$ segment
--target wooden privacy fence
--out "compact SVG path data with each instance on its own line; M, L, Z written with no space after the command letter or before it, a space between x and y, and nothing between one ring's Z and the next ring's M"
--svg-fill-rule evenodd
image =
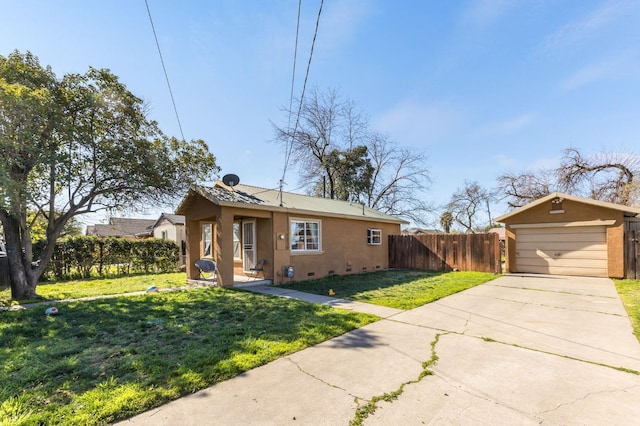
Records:
M426 270L447 271L453 270L487 272L501 273L501 252L498 234L492 233L486 234L468 234L452 235L448 234L406 235L389 235L389 263L391 268L416 269Z

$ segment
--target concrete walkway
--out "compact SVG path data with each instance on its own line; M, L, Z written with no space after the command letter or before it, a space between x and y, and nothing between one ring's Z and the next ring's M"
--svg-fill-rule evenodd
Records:
M122 422L130 425L348 425L358 409L376 397L399 390L405 384L399 396L391 402L380 401L363 423L367 425L495 425L499 424L604 425L626 425L640 422L640 346L611 280L592 278L509 275L413 310L388 315L385 319L250 371L232 379ZM420 378L424 364L434 353L438 361L429 368L433 374ZM297 293L281 293L281 297L308 297ZM360 305L346 304L355 310ZM332 303L324 298L319 303Z

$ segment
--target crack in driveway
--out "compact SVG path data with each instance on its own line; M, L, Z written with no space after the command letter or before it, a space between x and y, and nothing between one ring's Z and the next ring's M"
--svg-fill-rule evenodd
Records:
M296 362L290 357L286 357L286 360L295 366L302 373L323 384L327 386L341 391L353 398L357 401L362 400L367 400L366 398L362 398L356 395L352 394L346 389L328 382L317 376L304 369L300 364Z
M629 386L624 388L604 390L593 392L587 392L582 396L574 399L574 400L559 404L555 407L551 409L539 412L538 415L542 415L554 412L564 407L572 405L580 401L583 401L587 399L592 396L606 394L611 394L621 392L627 392L633 389L640 388L640 385L635 385L633 386Z

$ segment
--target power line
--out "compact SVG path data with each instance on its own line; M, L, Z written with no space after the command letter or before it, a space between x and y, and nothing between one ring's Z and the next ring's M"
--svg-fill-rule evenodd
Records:
M301 112L307 85L314 49L319 27L319 24L323 6L323 0L321 0L316 21L315 29L306 70L304 82L299 102L295 125L285 157L285 161L282 178L280 182L280 192L282 192L282 188L293 147L293 142L299 125ZM300 11L301 0L300 0L298 14L298 24L296 32L296 50L297 52L298 29L299 29ZM293 77L292 80L292 86L289 112L291 112L291 108L293 96ZM294 75L295 73L295 61L296 55L294 52ZM290 125L290 117L289 122L288 128Z
M298 9L296 30L296 34L294 50L292 74L290 96L289 111L288 124L288 128L290 128L291 117L292 107L294 95L295 79L297 59L297 54L299 35L299 31L301 11L301 6L302 0L299 0Z
M291 129L291 121L295 84L295 80L299 34L301 10L301 6L302 0L299 0L298 4L298 8L295 40L293 61L289 107L288 112L288 120L287 129ZM293 145L293 137L291 140L287 140L285 147L285 158L282 177L279 184L280 186L280 192L282 192L282 185L283 187L287 167L290 157Z
M155 41L161 62L162 67L168 88L171 100L177 121L182 139L186 141L184 135L179 116L174 97L165 65L159 43L155 28L149 6L148 1L149 0L145 0L145 3L153 33Z

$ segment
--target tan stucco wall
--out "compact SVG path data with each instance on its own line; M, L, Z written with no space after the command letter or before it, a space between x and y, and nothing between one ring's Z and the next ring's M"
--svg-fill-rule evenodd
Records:
M338 275L388 269L388 235L393 234L400 234L400 225L338 218L321 217L310 215L302 215L276 214L274 221L274 232L276 240L276 247L274 261L275 273L273 278L275 283L287 282L291 279L283 277L284 269L288 266L294 266L294 281L301 281L325 277L329 275ZM290 219L321 219L322 249L320 253L310 253L298 254L290 251ZM382 233L382 245L367 245L367 228L381 229ZM284 234L286 239L278 241L279 234Z
M615 220L614 224L607 227L608 275L613 278L622 278L624 274L624 219L623 212L565 199L562 205L564 213L550 213L552 206L551 201L531 208L504 220L506 227L506 272L517 272L516 256L517 246L517 229L512 229L509 225L518 224L556 223L603 220Z
M198 276L198 270L193 263L201 257L201 226L205 223L210 223L215 224L217 215L220 215L220 208L212 203L201 198L198 198L193 200L185 217L186 251L186 266L187 278L194 279ZM215 244L215 236L211 236L214 239L213 244Z

